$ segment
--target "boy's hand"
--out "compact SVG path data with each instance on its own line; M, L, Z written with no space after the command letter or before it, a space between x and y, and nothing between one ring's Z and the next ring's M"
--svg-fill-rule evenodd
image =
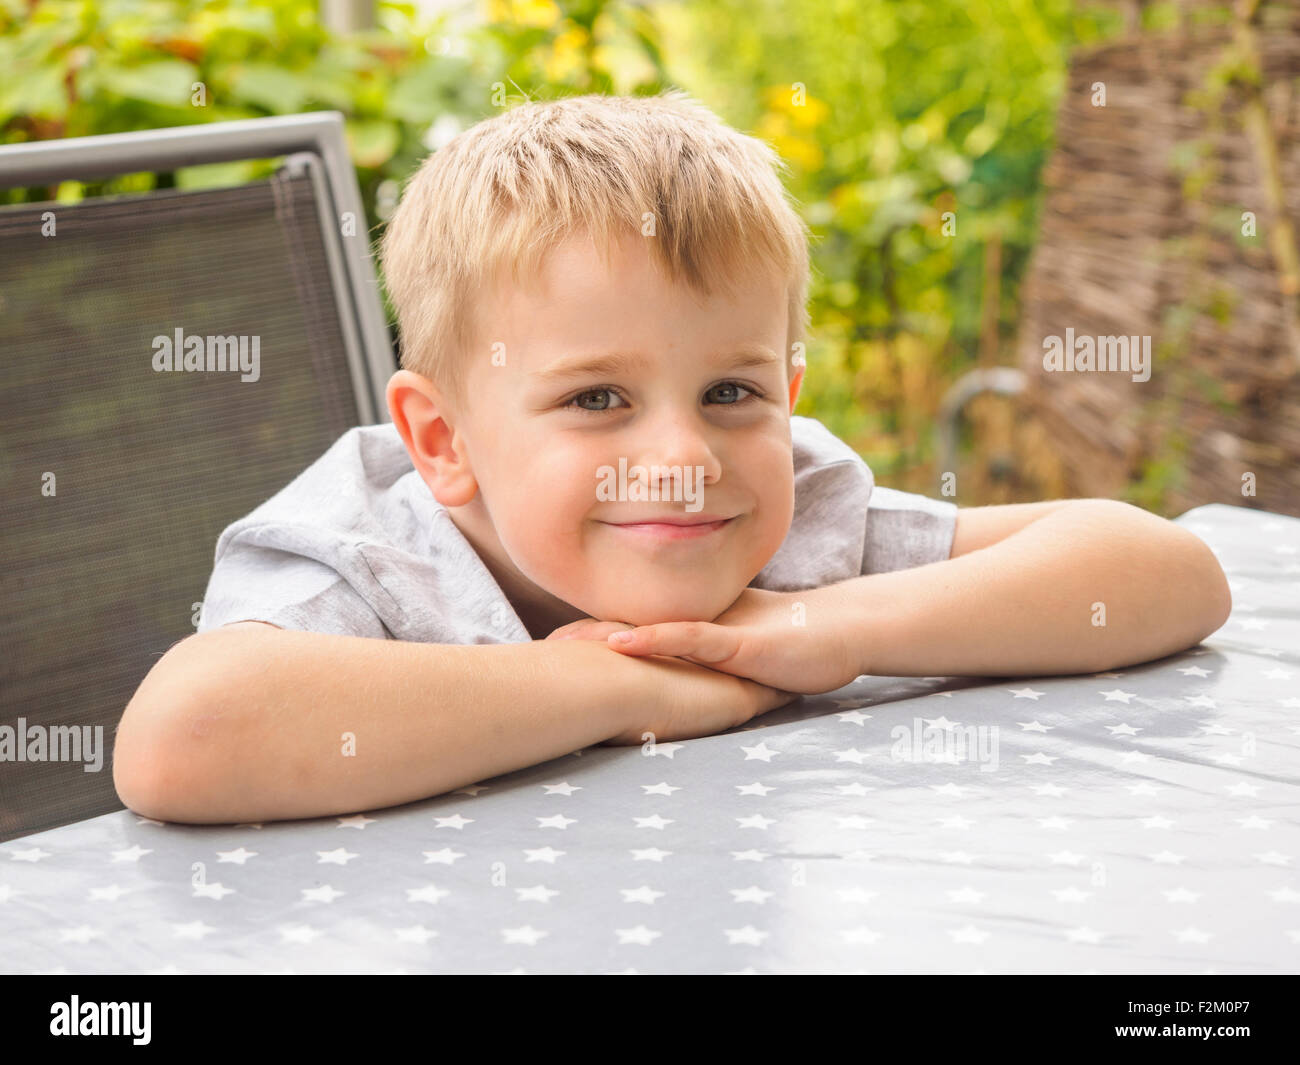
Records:
M609 647L631 656L652 655L673 656L784 691L803 694L816 694L844 687L860 675L863 656L852 647L851 629L841 611L841 598L830 587L786 594L747 587L731 606L711 622L672 622L636 627L623 623L583 619L556 630L547 639L605 639Z

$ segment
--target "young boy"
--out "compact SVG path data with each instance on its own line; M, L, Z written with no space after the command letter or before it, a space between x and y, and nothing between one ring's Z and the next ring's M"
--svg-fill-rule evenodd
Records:
M683 739L728 730L801 694L835 690L863 674L1025 676L1095 672L1179 652L1216 630L1230 614L1230 591L1212 552L1190 532L1125 503L1091 498L973 509L874 486L866 463L816 421L792 415L802 380L808 270L807 231L784 194L776 154L676 91L655 98L585 97L523 105L467 130L429 158L411 180L383 241L383 264L404 339L402 365L386 389L392 423L351 429L288 487L221 534L198 633L173 646L148 675L122 716L113 776L123 803L146 816L181 822L242 822L348 813L418 800L597 744Z

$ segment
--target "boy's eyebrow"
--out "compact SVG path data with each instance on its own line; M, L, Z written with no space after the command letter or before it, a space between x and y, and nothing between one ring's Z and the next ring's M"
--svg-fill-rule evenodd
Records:
M544 382L570 378L592 376L612 376L633 371L645 365L645 356L629 352L611 352L593 356L581 356L558 362L544 369L534 372L533 376ZM781 363L781 357L763 344L747 344L734 349L731 354L718 360L719 368L730 370L761 367Z

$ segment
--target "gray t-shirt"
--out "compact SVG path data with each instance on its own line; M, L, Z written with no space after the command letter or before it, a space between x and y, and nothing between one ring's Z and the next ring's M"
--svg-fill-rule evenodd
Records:
M200 632L242 620L266 621L287 629L421 642L471 644L525 642L531 637L495 579L415 470L394 424L388 422L350 429L287 486L220 534L198 626ZM795 497L793 521L786 540L750 586L779 592L821 587L861 575L905 569L949 558L958 507L953 503L876 486L870 469L861 457L814 418L791 416Z

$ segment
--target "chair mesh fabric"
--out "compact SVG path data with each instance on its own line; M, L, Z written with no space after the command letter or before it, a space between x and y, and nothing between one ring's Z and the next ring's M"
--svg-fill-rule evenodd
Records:
M101 769L90 772L82 761L16 760L30 752L24 744L0 763L0 842L123 808L112 784L111 754L117 725L129 699L154 662L194 629L220 531L283 487L359 419L312 182L282 170L269 180L234 188L166 191L68 204L42 203L0 208L0 726L68 737L67 727L102 726ZM156 371L154 337L174 338L177 328L186 336L249 337L259 341L259 378L251 382L238 370Z

